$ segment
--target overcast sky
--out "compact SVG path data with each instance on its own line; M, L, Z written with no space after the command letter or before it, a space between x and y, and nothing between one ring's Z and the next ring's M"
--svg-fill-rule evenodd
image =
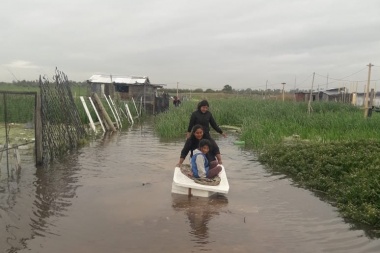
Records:
M94 74L149 76L151 83L166 84L170 88L175 88L178 82L180 88L193 89L200 88L222 89L227 83L235 89L282 89L282 83L286 83L285 89L310 89L315 72L314 87L331 88L343 85L363 91L368 78L368 64L372 63L371 85L380 91L380 0L187 0L106 0L2 0L0 6L0 81L7 82L15 80L36 80L41 75L53 76L55 67L64 72L70 80L84 81Z

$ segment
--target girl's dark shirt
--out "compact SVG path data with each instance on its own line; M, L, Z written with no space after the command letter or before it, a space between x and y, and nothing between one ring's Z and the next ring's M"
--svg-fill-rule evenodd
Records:
M207 112L203 113L199 110L193 112L190 118L188 129L188 132L191 132L194 125L199 124L203 126L204 130L204 132L208 134L210 130L210 126L217 132L221 134L223 133L223 132L217 124L211 112L209 111L205 111Z
M185 159L188 153L191 152L190 156L191 158L193 154L193 150L197 149L199 146L199 140L195 138L188 138L186 141L184 146L181 152L180 158L181 158ZM220 151L218 146L214 140L213 139L209 139L211 143L211 145L210 150L206 156L209 161L214 161L217 154L220 154Z

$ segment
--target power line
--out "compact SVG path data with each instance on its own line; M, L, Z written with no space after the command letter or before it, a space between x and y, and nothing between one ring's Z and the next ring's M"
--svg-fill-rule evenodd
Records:
M364 68L347 76L340 78L333 78L329 76L328 78L330 79L332 79L336 81L357 81L355 80L345 80L345 78L347 78L363 71L367 69L368 68ZM328 76L321 75L317 73L316 74L321 77L327 78L327 77ZM335 82L331 82L329 83L333 83Z
M9 68L6 68L9 73L18 81L19 81L19 80Z

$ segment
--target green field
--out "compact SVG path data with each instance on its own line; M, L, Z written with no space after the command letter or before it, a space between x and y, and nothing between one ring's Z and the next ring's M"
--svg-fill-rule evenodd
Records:
M373 227L377 232L380 227L380 159L379 155L380 147L380 113L375 113L369 118L364 118L362 109L351 105L332 102L312 102L312 110L309 114L308 103L276 100L267 100L244 97L233 98L209 99L210 109L219 125L235 126L241 128L240 140L245 142L247 147L257 154L259 161L266 166L269 171L283 173L291 177L296 184L323 194L331 202L335 204L343 217ZM155 122L155 128L159 135L166 138L176 138L184 135L191 112L196 108L197 100L185 102L178 108L171 107L169 111L157 116Z

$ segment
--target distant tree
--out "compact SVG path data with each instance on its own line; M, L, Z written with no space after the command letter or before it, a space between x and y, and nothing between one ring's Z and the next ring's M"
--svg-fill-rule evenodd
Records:
M206 89L205 93L214 93L215 91L211 89Z
M250 94L252 93L252 89L251 88L247 88L245 91L245 93Z
M193 91L195 93L203 93L203 89L202 88L198 88Z
M232 87L230 85L226 84L223 88L222 91L225 92L229 93L232 92Z

